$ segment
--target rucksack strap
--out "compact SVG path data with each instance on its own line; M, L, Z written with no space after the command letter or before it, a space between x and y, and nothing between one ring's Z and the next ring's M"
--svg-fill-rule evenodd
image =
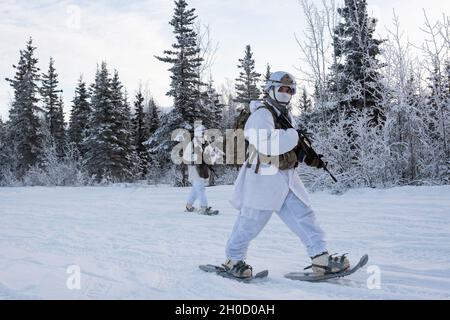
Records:
M262 105L255 110L264 109L265 109L269 111L272 115L274 122L275 128L277 127L278 121L278 115L275 109L270 105L265 102L264 101L263 105Z
M272 115L274 123L275 128L279 127L278 119L278 115L275 110L274 107L271 106L265 102L263 102L263 104L259 107L256 110L256 111L260 109L265 109L269 111ZM255 171L255 174L258 174L260 168L261 162L259 152L255 149L257 160Z
M272 115L274 123L275 129L279 129L286 130L291 127L286 127L282 121L280 121L280 117L277 112L277 109L273 106L266 102L262 102L264 103L255 110L263 108L268 110ZM292 155L288 154L293 151L291 151L283 155L280 155L280 157L283 156L282 159L279 158L282 162L281 166L286 170L298 166L298 161L297 157L295 154L296 162L294 167L293 162ZM255 171L256 175L259 171L262 161L261 160L261 154L254 147L254 152L256 152L257 161Z

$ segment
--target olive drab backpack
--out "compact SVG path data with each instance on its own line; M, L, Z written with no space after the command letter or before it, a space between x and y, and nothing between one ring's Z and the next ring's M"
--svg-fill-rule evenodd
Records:
M233 164L238 170L243 164L243 162L247 160L248 156L248 150L249 144L247 140L243 137L238 138L236 135L243 135L243 130L244 132L245 125L249 118L251 114L249 107L246 107L241 110L235 121L234 130L235 135L233 137L234 141L233 146ZM244 159L239 159L238 148L238 140L243 140L245 145L244 146Z

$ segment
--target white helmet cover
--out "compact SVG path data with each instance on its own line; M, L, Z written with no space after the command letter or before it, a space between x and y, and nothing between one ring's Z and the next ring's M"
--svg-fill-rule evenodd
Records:
M291 88L293 96L294 95L295 95L297 90L296 86L296 82L295 79L290 73L282 71L279 71L272 73L267 81L265 86L264 88L264 92L268 94L272 88L278 88L284 86Z

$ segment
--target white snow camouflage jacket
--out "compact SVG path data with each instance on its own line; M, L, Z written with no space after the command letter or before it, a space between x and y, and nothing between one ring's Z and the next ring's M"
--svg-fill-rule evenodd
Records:
M307 206L311 207L309 196L300 178L294 169L282 171L278 170L274 165L265 164L261 164L258 173L255 173L256 163L249 168L246 161L242 167L235 183L231 203L235 208L239 210L244 207L260 210L266 210L279 211L281 208L290 190ZM251 114L245 125L244 132L246 140L260 152L267 155L275 156L283 154L295 148L298 143L298 134L295 129L275 129L275 124L271 112L264 108L260 108L263 102L259 101L251 101L250 106Z

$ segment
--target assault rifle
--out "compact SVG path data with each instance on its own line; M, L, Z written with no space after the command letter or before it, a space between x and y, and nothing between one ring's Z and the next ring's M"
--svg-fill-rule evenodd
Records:
M321 167L329 174L335 183L339 182L338 181L330 171L328 170L327 165L315 151L312 147L312 143L303 130L298 129L297 131L299 136L299 143L301 148L307 157L314 159L318 159L319 162ZM290 121L285 115L281 113L279 117L279 121L283 123L286 128L291 128L295 129L291 122Z

